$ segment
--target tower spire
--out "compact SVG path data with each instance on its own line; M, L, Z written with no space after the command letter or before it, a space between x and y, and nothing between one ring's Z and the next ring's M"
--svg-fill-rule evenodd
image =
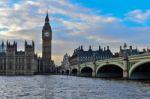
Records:
M47 16L48 14L48 7L47 9Z
M47 11L45 21L46 22L48 23L49 21L48 10Z

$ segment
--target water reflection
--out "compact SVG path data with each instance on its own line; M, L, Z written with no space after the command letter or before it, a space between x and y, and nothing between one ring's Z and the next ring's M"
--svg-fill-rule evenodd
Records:
M150 81L122 80L107 79L91 78L68 76L51 75L49 76L15 76L17 77L11 76L10 77L2 76L0 78L0 99L149 99L150 95Z

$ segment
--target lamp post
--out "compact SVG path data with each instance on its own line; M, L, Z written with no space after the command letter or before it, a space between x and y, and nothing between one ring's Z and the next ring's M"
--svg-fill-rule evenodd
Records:
M71 69L69 61L68 61L67 65L69 69L70 73L70 76L72 72Z
M93 54L93 60L94 70L92 74L93 77L96 77L96 56L94 52Z
M78 76L80 76L80 61L79 52L77 56L78 66Z
M126 70L124 70L124 75L123 73L124 78L128 78L129 74L129 69L128 64L129 62L127 50L125 48L124 56L123 54L123 59L125 62Z

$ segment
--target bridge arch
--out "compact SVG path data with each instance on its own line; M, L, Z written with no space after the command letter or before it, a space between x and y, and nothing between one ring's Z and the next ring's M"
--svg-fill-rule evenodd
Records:
M117 63L112 63L114 64L102 64L99 66L98 67L96 70L96 76L99 77L107 77L112 78L113 77L117 78L115 77L120 78L124 77L123 76L124 67L121 65Z
M72 68L71 74L73 75L77 75L78 71L75 67L73 70Z
M82 67L80 70L80 76L91 77L92 76L93 68L89 66L84 66L86 67Z
M96 74L97 72L101 67L109 65L114 65L119 67L123 70L125 70L125 66L123 64L115 63L110 63L106 64L108 63L104 63L100 65L99 65L96 70Z
M150 79L150 60L143 60L141 61L136 63L132 66L131 67L129 71L129 79Z
M68 70L66 70L65 74L69 75L70 71Z
M65 74L65 73L64 69L61 73L61 74Z

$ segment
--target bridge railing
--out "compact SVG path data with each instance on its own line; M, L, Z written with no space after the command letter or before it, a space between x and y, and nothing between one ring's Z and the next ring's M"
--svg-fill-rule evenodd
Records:
M129 60L140 59L150 58L150 53L143 53L145 54L141 54L129 56Z
M100 60L96 60L96 62L115 62L122 61L124 59L121 57L117 57L119 58L113 58ZM91 64L92 63L93 65L93 61L89 62L85 62L80 64L80 65Z
M119 58L112 58L108 59L98 60L95 62L105 62L106 61L112 62L116 61L114 62L118 61L122 61L124 59L121 57L117 57Z

